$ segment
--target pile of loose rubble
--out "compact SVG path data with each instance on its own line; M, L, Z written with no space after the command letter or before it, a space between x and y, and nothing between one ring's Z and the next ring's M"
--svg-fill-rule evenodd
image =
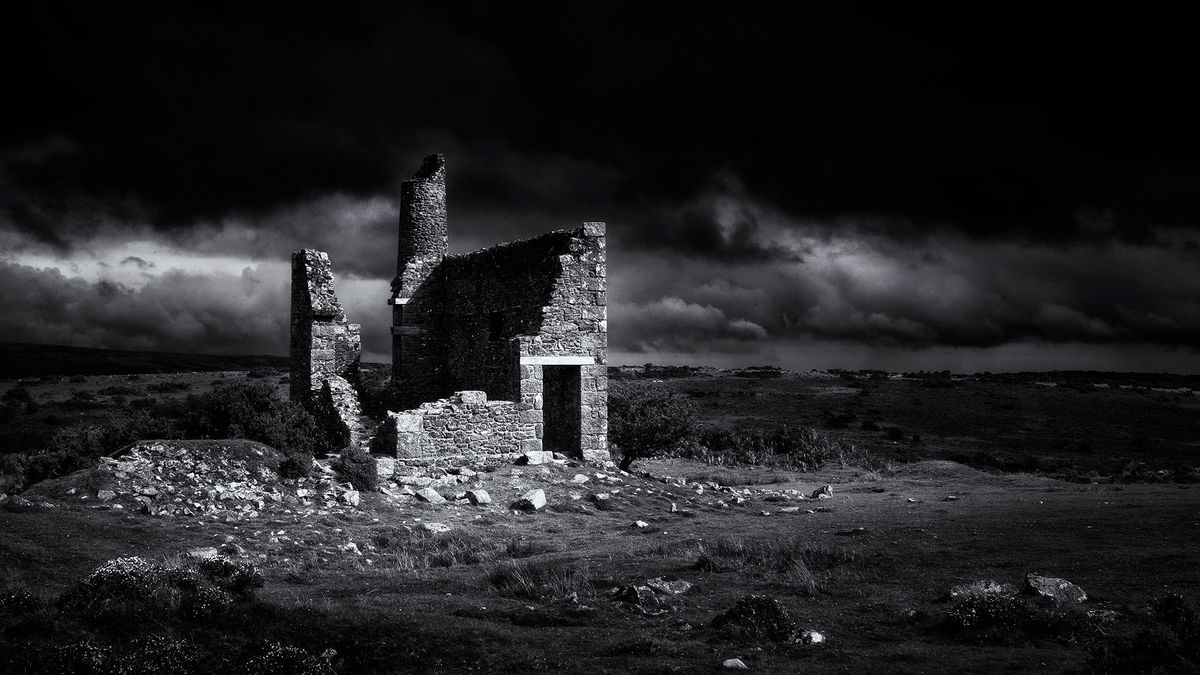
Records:
M133 444L116 457L102 459L97 467L38 485L30 491L102 509L129 509L156 516L205 517L230 521L256 518L269 511L306 515L343 512L357 506L361 495L348 483L340 482L331 469L320 463L314 463L314 476L300 479L282 479L277 470L283 457L280 452L262 444L239 440L211 441L144 441Z

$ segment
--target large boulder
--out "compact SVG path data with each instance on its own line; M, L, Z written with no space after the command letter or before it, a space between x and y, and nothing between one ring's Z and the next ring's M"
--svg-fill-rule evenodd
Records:
M1037 575L1031 573L1026 576L1025 585L1025 592L1040 599L1050 601L1060 605L1064 605L1081 603L1087 600L1087 595L1080 587L1064 579Z

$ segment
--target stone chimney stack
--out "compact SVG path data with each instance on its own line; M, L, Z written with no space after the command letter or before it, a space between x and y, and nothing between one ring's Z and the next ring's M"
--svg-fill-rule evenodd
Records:
M440 153L426 156L421 166L412 179L403 183L401 187L397 274L392 286L393 298L409 298L435 265L443 259L447 251L447 218L445 180L445 159Z
M437 344L433 343L429 334L435 309L429 298L430 292L422 287L446 256L448 243L445 180L445 159L440 153L426 156L415 176L401 185L397 275L392 283L392 296L388 301L393 307L392 337L393 381L403 397L417 398L422 388L434 383Z

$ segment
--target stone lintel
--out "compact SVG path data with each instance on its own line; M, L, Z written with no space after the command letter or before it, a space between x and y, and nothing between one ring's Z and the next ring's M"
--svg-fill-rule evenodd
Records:
M573 365L594 365L595 361L594 357L588 356L520 356L520 365L538 365L547 366L564 365L568 366Z

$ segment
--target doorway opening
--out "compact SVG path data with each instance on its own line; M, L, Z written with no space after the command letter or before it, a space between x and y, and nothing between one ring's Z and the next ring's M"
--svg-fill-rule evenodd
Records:
M581 374L579 366L543 366L543 450L559 452L572 457L579 457L581 453Z

